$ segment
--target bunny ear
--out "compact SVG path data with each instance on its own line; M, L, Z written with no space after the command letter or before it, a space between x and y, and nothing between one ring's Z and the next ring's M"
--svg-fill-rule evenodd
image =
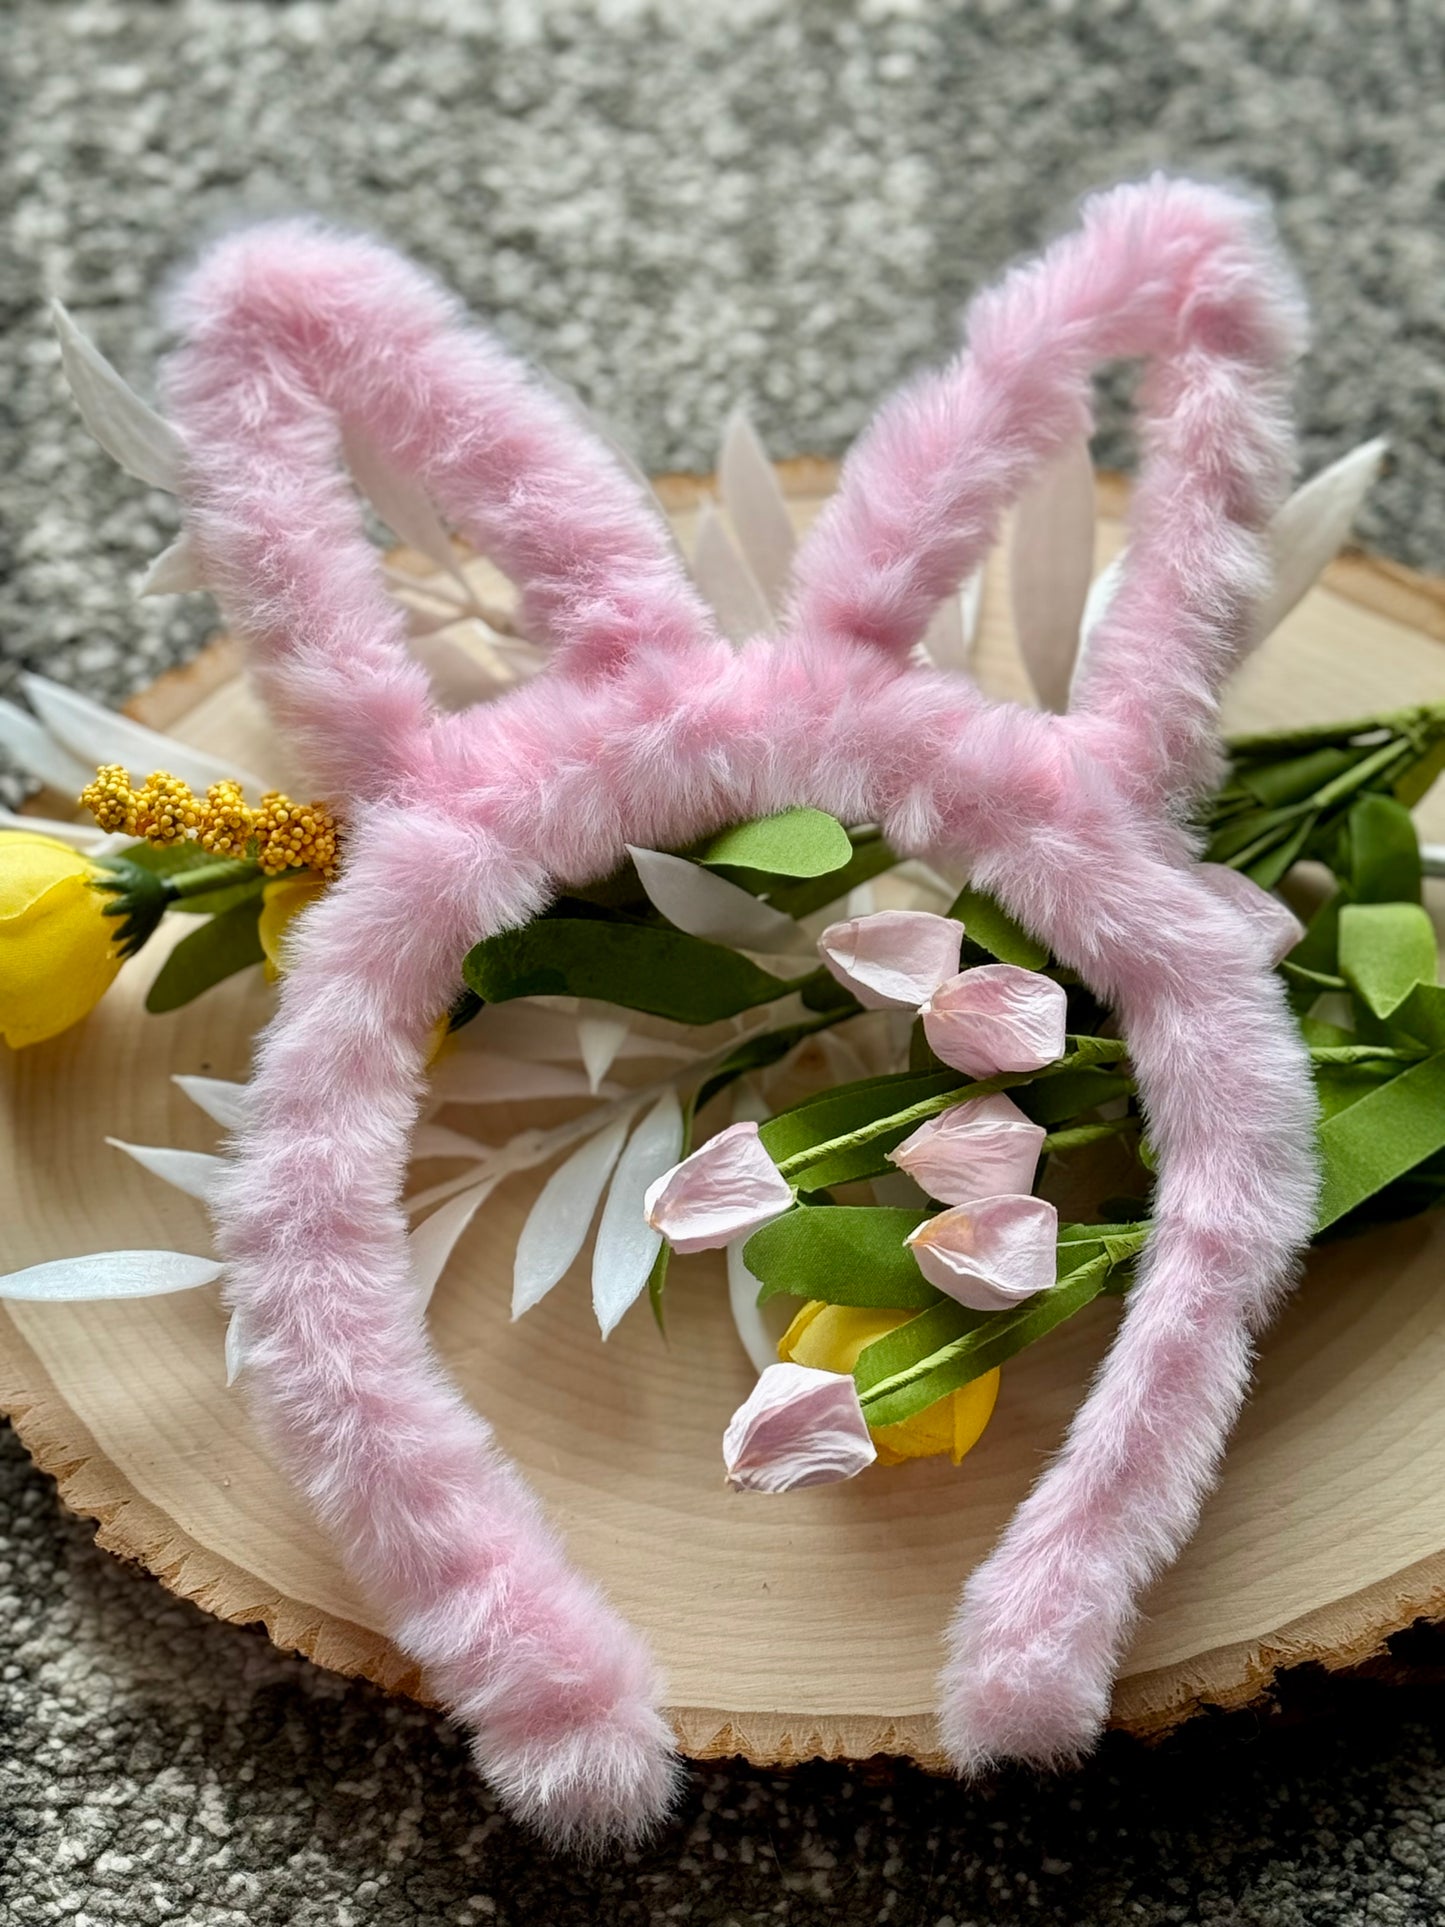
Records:
M1155 364L1142 389L1144 458L1128 564L1079 691L1095 744L1125 771L1135 792L1159 802L1197 785L1209 768L1215 694L1250 634L1250 607L1266 579L1261 531L1282 498L1293 458L1284 387L1300 338L1298 306L1250 204L1216 190L1158 179L1096 197L1084 206L1080 227L976 301L969 315L967 351L948 367L909 385L888 402L845 462L839 490L796 560L795 628L822 641L875 646L901 662L924 632L933 608L978 564L994 539L1001 510L1063 446L1089 430L1088 382L1095 363L1126 355L1146 356Z
M414 266L372 241L289 220L224 239L195 269L176 302L183 343L167 369L170 413L184 440L183 488L188 529L231 618L253 646L258 681L279 723L293 731L319 777L339 793L371 794L416 762L417 738L430 716L425 675L408 659L401 616L385 593L340 466L343 448L367 447L403 491L408 485L522 586L526 631L552 640L562 671L583 680L615 671L641 649L678 649L711 632L708 618L663 527L615 456L566 403L486 335L463 325L450 298Z

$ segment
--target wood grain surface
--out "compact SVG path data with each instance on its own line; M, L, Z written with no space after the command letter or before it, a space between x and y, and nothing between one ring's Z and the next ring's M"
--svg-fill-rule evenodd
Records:
M726 1491L718 1438L753 1377L730 1325L720 1258L683 1259L673 1269L666 1345L641 1306L601 1345L581 1267L516 1326L508 1318L512 1245L541 1176L506 1182L471 1225L441 1283L430 1316L440 1353L539 1490L578 1560L653 1640L666 1673L680 1746L697 1757L740 1753L758 1764L890 1752L935 1761L931 1687L952 1599L1056 1444L1112 1329L1115 1307L1100 1302L1007 1368L993 1425L962 1467L920 1462L773 1501ZM1152 1592L1115 1696L1114 1722L1140 1732L1165 1728L1202 1704L1242 1704L1292 1663L1354 1664L1417 1616L1445 1616L1445 1220L1438 1214L1315 1254L1297 1296L1264 1343L1255 1392L1195 1542ZM386 1641L305 1511L257 1446L240 1387L225 1388L218 1294L210 1288L147 1301L75 1306L9 1304L0 1315L0 1403L72 1509L98 1520L100 1542L223 1619L262 1622L276 1643L421 1698L426 1685ZM274 993L251 971L165 1018L139 1009L165 946L164 932L85 1025L47 1045L3 1057L5 1158L15 1174L3 1252L6 1268L100 1248L210 1249L204 1210L143 1172L103 1139L214 1149L217 1132L171 1083L173 1072L241 1078ZM1445 602L1440 585L1354 556L1342 560L1240 675L1228 699L1230 727L1329 720L1445 695ZM272 773L275 746L239 676L238 652L221 642L134 705L144 720ZM1002 567L988 582L976 672L992 691L1023 695ZM801 524L832 479L826 463L797 463L782 472ZM686 548L706 484L670 477L659 486ZM565 1110L533 1108L446 1115L490 1137ZM1101 483L1100 562L1120 544L1121 488ZM1420 809L1422 830L1445 840L1445 784Z

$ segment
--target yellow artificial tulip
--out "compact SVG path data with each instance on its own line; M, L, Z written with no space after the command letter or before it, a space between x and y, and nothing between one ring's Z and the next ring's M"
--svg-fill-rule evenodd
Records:
M109 898L93 885L112 874L68 845L41 834L0 831L0 1031L9 1047L18 1048L49 1039L80 1021L99 1002L121 966L119 921L105 914Z
M956 1465L977 1442L989 1422L997 1397L1000 1374L995 1368L905 1421L870 1430L881 1464L897 1464L912 1458L949 1454ZM842 1306L812 1300L800 1310L778 1344L782 1361L842 1373L851 1373L864 1347L916 1316L914 1311Z
M289 926L295 917L322 893L326 886L323 877L315 871L307 871L297 876L288 876L265 884L258 924L258 935L265 957L265 973L268 981L275 982L285 969L285 939Z

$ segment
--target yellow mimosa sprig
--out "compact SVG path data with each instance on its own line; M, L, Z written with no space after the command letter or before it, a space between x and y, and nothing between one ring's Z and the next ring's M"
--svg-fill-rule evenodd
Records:
M222 860L254 862L265 877L307 867L329 880L336 875L339 859L339 827L333 814L320 802L300 804L278 791L265 792L258 807L247 806L240 785L228 779L211 785L203 798L197 798L182 780L164 771L153 772L138 791L132 787L128 771L121 765L102 766L78 799L104 830L122 833L162 846L190 840Z

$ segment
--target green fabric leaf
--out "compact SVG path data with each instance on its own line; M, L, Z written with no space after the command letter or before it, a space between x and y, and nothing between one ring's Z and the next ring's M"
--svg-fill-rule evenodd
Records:
M1234 865L1237 857L1269 846L1271 838L1290 834L1301 818L1298 807L1291 807L1247 810L1215 830L1205 853L1206 861Z
M1273 808L1302 802L1326 784L1338 778L1361 762L1367 752L1362 749L1329 745L1299 755L1261 764L1237 773L1240 784L1263 805Z
M919 1413L957 1389L992 1370L1057 1327L1095 1299L1106 1286L1112 1266L1108 1251L1101 1251L1071 1271L1051 1289L1008 1311L991 1314L930 1354L859 1390L862 1408L870 1428L896 1424ZM860 1368L868 1354L866 1350L859 1358Z
M1011 1093L1012 1099L1032 1121L1052 1128L1117 1097L1130 1094L1134 1087L1132 1079L1121 1073L1083 1067L1050 1075Z
M1233 867L1239 868L1262 888L1273 889L1299 858L1316 827L1318 818L1313 813L1303 818L1292 832L1268 839L1261 848L1249 852L1243 857L1235 860Z
M692 854L702 863L762 871L795 878L815 878L841 869L853 858L853 844L842 824L826 812L809 808L797 808L727 829Z
M947 914L964 923L966 938L999 961L1033 970L1041 970L1049 958L1049 949L1031 936L988 895L965 885Z
M1444 1050L1413 1065L1322 1123L1318 1138L1322 1164L1322 1183L1317 1229L1323 1230L1387 1185L1445 1148L1445 1054Z
M1418 836L1410 812L1392 797L1372 792L1356 800L1347 817L1349 857L1349 881L1353 900L1363 904L1421 901L1421 862Z
M1315 1083L1322 1121L1345 1110L1375 1089L1400 1074L1398 1065L1377 1062L1354 1065L1324 1065L1315 1067Z
M1417 983L1433 984L1436 972L1437 956L1434 929L1427 912L1417 903L1375 902L1346 904L1339 915L1339 972L1377 1017L1386 1017L1408 996Z
M1445 705L1437 706L1433 735L1429 737L1419 757L1392 784L1393 797L1405 808L1413 808L1429 791L1445 769Z
M801 919L841 899L854 889L895 867L902 859L880 835L871 833L852 837L852 856L841 868L812 879L770 881L765 894L774 907L796 919ZM744 871L735 878L744 887L757 887L757 874Z
M263 961L264 955L258 932L260 897L254 896L204 923L175 946L152 985L146 999L146 1009L153 1013L163 1013L180 1007L230 975Z
M1419 983L1391 1013L1389 1027L1392 1036L1404 1035L1418 1041L1432 1051L1445 1050L1445 986L1433 983Z
M611 921L604 918L543 918L516 930L500 933L474 946L463 963L466 982L484 1001L495 1003L535 995L569 995L592 998L690 1024L707 1024L781 997L798 988L807 978L779 979L733 951L663 926Z
M845 1305L893 1308L928 1307L942 1295L924 1279L904 1238L931 1215L928 1211L874 1206L798 1206L754 1233L743 1249L744 1262L760 1283L759 1304L781 1294Z

